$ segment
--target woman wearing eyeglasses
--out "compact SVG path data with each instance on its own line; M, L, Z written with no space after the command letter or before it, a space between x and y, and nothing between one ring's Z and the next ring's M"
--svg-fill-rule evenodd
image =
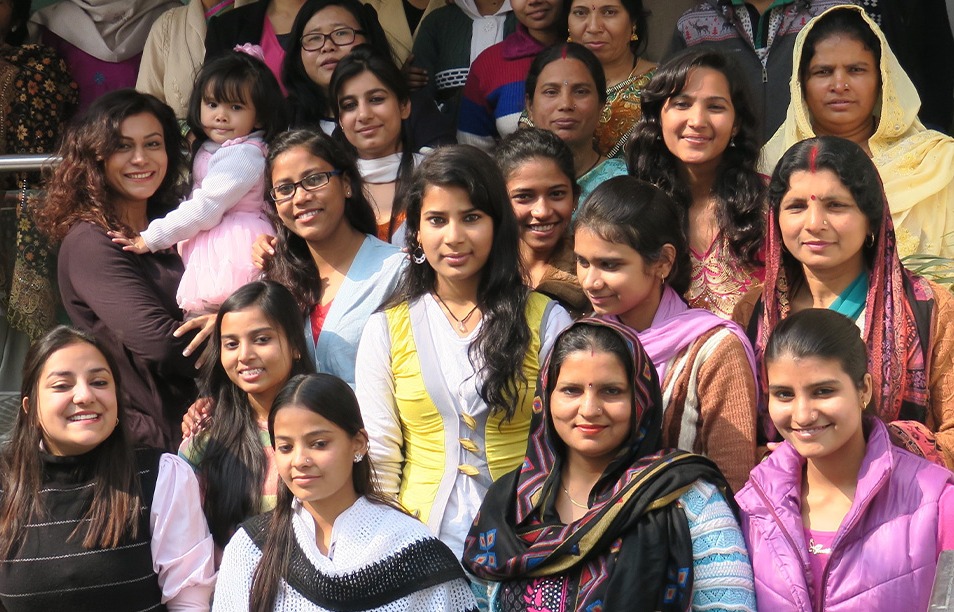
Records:
M333 374L354 386L357 345L366 322L395 286L407 258L398 248L376 239L375 215L363 191L363 182L353 159L324 134L301 130L280 134L271 145L267 160L266 177L269 197L274 204L268 212L278 232L273 254L264 264L265 276L286 286L292 291L305 318L306 343L318 371Z
M290 34L290 40L297 41L297 51L286 54L282 69L283 81L287 89L293 128L320 128L327 134L331 135L337 124L334 118L335 101L330 93L331 78L338 63L360 45L369 45L379 54L394 61L394 55L374 9L356 0L307 0L299 10ZM406 123L413 150L456 142L455 129L438 109L434 100L424 89L411 92L411 113Z

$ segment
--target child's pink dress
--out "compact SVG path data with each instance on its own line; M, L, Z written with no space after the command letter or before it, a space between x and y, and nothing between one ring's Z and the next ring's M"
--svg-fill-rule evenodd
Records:
M178 305L186 312L195 315L215 311L230 294L243 285L258 278L261 274L251 261L251 247L259 234L273 234L274 230L265 215L264 173L266 148L259 131L248 136L227 141L220 145L208 140L202 144L193 161L193 190L190 197L164 218L153 221L141 235L151 251L168 248L177 243L185 266L185 271L177 292Z

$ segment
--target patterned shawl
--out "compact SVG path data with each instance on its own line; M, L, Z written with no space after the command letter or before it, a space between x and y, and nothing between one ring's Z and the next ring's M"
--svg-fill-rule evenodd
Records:
M611 328L625 340L633 358L633 409L631 434L589 494L590 511L569 526L561 523L554 506L560 489L565 447L553 428L548 399L556 381L549 379L549 357L541 373L527 453L523 466L492 484L467 539L463 560L472 573L485 579L502 583L500 601L502 610L530 610L547 598L547 610L625 609L630 610L687 610L692 592L692 548L686 516L675 500L699 478L728 487L712 461L683 451L657 449L661 438L661 396L656 372L635 335L626 327L605 319L583 318L572 326L589 325Z
M933 292L928 282L903 267L898 254L893 224L885 197L883 220L874 245L869 271L870 275L862 336L869 354L869 371L873 378L877 413L883 421L913 420L924 424L928 409L928 383L930 338L922 338L920 330L930 333ZM789 287L805 278L801 265L789 255L782 252L782 241L775 211L769 209L766 272L762 299L763 311L758 326L756 353L758 363L763 364L762 391L766 398L763 352L770 334L778 322L788 316L790 309Z

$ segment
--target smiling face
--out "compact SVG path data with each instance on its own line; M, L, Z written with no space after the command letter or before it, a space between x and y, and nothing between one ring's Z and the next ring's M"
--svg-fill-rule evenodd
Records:
M813 56L803 78L804 97L817 135L845 135L863 133L867 136L874 132L873 113L880 94L880 72L873 52L858 40L844 34L835 34L816 43Z
M25 411L36 409L45 449L51 454L61 456L74 456L91 451L108 438L118 424L118 412L117 391L112 372L103 354L95 347L86 343L74 343L53 352L44 365L38 378L35 401L30 403L30 398L23 398L22 405Z
M871 377L866 373L862 389L858 388L836 360L813 357L796 358L789 355L783 355L766 363L769 394L769 413L775 425L784 438L792 444L800 455L809 459L832 458L853 456L859 457L864 454L865 443L862 425L863 408L871 399Z
M664 142L669 151L685 166L717 167L736 130L736 116L727 79L721 72L710 68L697 67L690 70L683 90L669 97L664 104L660 116L660 125Z
M789 189L781 201L778 214L778 223L784 245L791 255L811 271L824 271L828 274L836 273L854 278L864 269L863 245L870 230L870 222L858 206L850 191L831 170L820 169L816 172L802 171L793 172L789 180Z
M437 279L436 291L441 292L444 286L479 282L492 247L494 228L492 218L486 213L474 207L466 191L460 187L430 185L424 190L421 206L420 226L418 238L428 263L434 269Z
M346 177L338 175L331 177L326 185L314 191L308 191L299 185L292 198L275 204L278 215L287 228L310 244L318 245L334 237L338 231L349 226L344 214L346 196L350 197L351 187ZM271 177L273 187L297 181L316 173L336 170L333 166L324 159L313 154L305 147L294 147L278 155L273 161Z
M401 151L401 137L402 121L410 116L410 103L400 101L394 91L385 86L372 72L365 71L348 80L343 84L338 98L339 120L342 130L348 140L355 148L362 159L376 159Z
M228 140L247 136L258 127L255 107L251 102L249 92L246 92L245 101L218 101L209 96L205 96L200 107L200 121L205 132L209 139L216 143L221 144Z
M592 141L598 122L601 108L595 82L584 63L574 58L566 58L553 61L546 65L539 75L532 100L528 102L528 113L535 126L555 133L572 149L583 145L592 147Z
M276 468L281 478L295 496L312 511L323 506L339 509L347 508L357 500L352 473L355 455L367 453L368 441L367 434L362 430L352 436L328 419L305 407L296 405L285 405L274 416L274 439Z
M549 256L559 244L564 236L576 205L576 199L570 177L566 176L554 160L546 158L530 158L516 167L507 178L507 188L517 221L520 239L523 245L535 252Z
M574 453L591 462L596 461L607 466L619 448L628 438L632 427L633 411L633 395L625 368L616 355L608 352L594 352L587 350L568 353L560 367L559 375L550 396L550 411L554 429L566 446L571 460Z
M152 113L142 113L125 118L120 125L120 142L116 150L105 159L104 168L106 182L119 207L130 205L144 206L160 187L168 169L168 160L163 129L158 119Z
M323 89L327 91L333 72L339 61L349 54L354 47L369 42L363 34L357 33L360 29L360 25L352 13L340 6L328 6L314 14L307 22L303 31L303 38L316 34L322 34L326 35L324 43L317 51L307 51L299 46L303 66L309 79ZM328 34L343 28L349 28L356 31L355 38L351 44L337 46Z
M221 323L220 363L231 381L249 396L253 403L269 410L274 397L290 376L293 361L302 356L293 354L290 344L283 330L268 318L259 306L251 306L244 309L229 312L223 315Z
M634 30L634 24L632 18L620 0L601 0L594 2L587 0L574 0L571 6L568 22L569 33L574 42L580 43L592 51L604 66L611 65L623 58L630 58L632 54L630 43Z
M671 253L667 251L665 256L655 263L649 263L634 249L628 245L606 240L588 228L581 227L574 233L574 249L577 260L577 276L596 313L600 315L614 315L631 328L641 331L649 327L657 309L662 295L662 279L668 275L672 265Z

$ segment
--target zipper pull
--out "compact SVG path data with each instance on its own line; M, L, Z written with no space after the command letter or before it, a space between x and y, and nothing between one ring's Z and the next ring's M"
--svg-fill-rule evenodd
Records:
M763 62L762 69L762 80L763 84L768 82L767 70L765 65Z

